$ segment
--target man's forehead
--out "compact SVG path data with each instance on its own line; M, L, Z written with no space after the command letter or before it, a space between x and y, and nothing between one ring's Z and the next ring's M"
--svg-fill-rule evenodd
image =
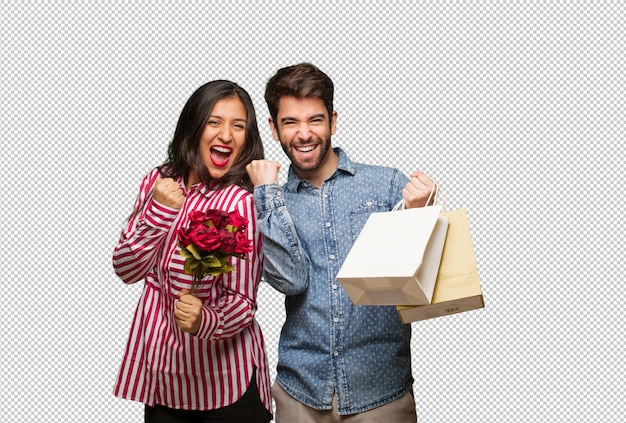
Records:
M284 96L280 98L278 106L278 116L281 118L289 117L300 118L309 118L316 115L322 115L323 117L327 117L328 113L322 100L317 97L304 97Z

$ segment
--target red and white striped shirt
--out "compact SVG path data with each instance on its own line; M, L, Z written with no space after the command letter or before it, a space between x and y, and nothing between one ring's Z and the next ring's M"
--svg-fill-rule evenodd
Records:
M245 393L255 367L260 398L271 413L270 381L263 337L260 327L254 317L262 264L261 242L256 224L252 195L243 189L234 185L218 190L210 190L201 183L186 190L182 181L178 181L186 196L181 210L169 208L152 199L152 190L159 173L155 168L143 179L133 211L113 253L114 270L123 282L129 284L144 280L144 288L134 315L126 348L114 391L116 396L152 405L156 403L172 408L192 410L209 410L225 407L236 401ZM248 238L253 240L254 248L245 261L233 257L231 263L235 271L215 277L207 276L196 291L196 296L203 301L201 326L196 336L183 332L173 320L175 304L183 288L191 289L192 276L183 272L184 258L179 255L176 232L181 225L188 225L190 211L207 209L236 210L248 220Z

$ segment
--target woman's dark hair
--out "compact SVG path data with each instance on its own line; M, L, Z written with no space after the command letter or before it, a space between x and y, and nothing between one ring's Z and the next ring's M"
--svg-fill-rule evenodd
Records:
M168 148L168 160L159 168L162 176L174 178L181 177L185 180L193 171L202 183L211 188L217 188L232 184L236 184L251 192L253 188L245 167L253 160L264 158L264 151L262 141L259 133L254 106L247 92L234 82L223 80L215 80L201 86L192 94L181 111L173 138ZM223 98L236 98L241 100L247 113L245 144L241 155L229 170L222 178L216 179L211 177L199 151L199 142L212 110L217 102Z
M278 70L275 75L270 78L266 85L265 94L265 99L271 116L275 123L277 122L278 106L280 98L284 96L291 96L299 98L308 97L313 97L320 98L323 102L328 112L328 118L332 115L333 109L334 85L331 79L327 75L314 65L307 63L301 63L296 65L283 68Z

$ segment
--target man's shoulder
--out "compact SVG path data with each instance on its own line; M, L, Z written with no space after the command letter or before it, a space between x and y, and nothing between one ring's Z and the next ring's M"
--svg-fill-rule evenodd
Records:
M375 171L391 171L395 172L400 171L396 168L391 166L374 164L362 162L354 162L355 166L359 168L368 169Z
M354 165L355 173L354 171L354 176L359 177L372 178L370 177L378 178L385 177L392 178L400 172L398 169L390 166L378 165L366 163L359 162L355 162Z
M391 174L400 172L397 168L391 166L385 165L380 165L374 164L351 160L347 154L344 150L340 148L335 148L340 158L340 162L339 166L341 167L343 165L348 170L351 166L355 171L359 171L363 173L389 173Z

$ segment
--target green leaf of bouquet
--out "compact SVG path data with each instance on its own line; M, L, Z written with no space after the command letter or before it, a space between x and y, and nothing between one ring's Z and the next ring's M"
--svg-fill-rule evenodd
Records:
M186 260L184 263L184 272L187 274L195 274L195 270L197 267L197 262L193 262L192 260Z
M190 244L187 248L190 253L192 254L195 259L200 260L202 259L201 252L192 244Z
M214 256L209 256L211 257L203 258L202 262L204 266L212 268L219 267L221 266L221 262L218 258Z
M181 247L180 251L180 255L185 258L193 258L193 254L192 254L188 251L186 247Z

